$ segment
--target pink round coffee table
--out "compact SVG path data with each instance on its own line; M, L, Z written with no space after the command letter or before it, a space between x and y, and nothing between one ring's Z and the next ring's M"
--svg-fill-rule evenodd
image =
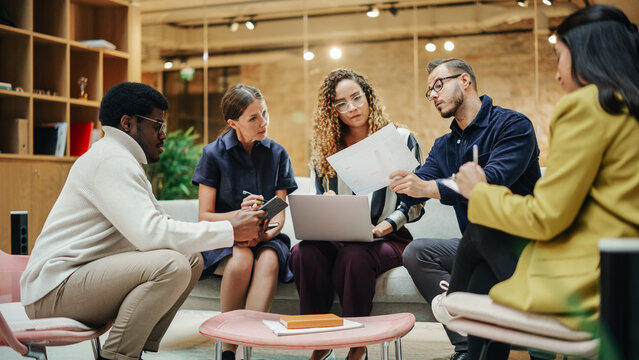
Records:
M244 360L250 360L251 347L287 349L328 349L367 346L381 343L383 360L389 360L389 345L391 341L395 343L395 359L401 360L401 337L411 331L415 323L415 316L410 313L402 313L374 316L345 318L365 325L364 327L352 329L308 334L284 335L280 336L276 335L262 323L262 320L279 321L280 314L276 314L247 310L236 310L217 315L204 322L200 327L200 333L215 340L215 359L220 360L222 351L221 343L229 343L244 346Z

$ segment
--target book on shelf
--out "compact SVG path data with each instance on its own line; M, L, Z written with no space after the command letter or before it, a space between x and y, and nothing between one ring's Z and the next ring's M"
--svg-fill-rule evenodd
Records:
M0 132L0 152L3 153L22 154L24 155L28 154L28 137L29 127L27 119L20 118L16 118L8 121L2 121L4 127L4 130Z
M93 128L94 124L93 122L71 122L70 137L70 156L80 156L84 154L89 148L91 143L92 133Z
M288 329L313 328L324 327L342 326L344 322L342 318L334 314L318 314L296 315L284 315L280 317L280 323Z
M43 123L34 127L34 154L41 154L48 155L63 156L66 148L66 138L68 126L67 122L56 122L54 123Z

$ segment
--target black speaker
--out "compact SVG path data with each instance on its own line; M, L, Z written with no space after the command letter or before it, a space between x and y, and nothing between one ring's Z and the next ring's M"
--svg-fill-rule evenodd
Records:
M600 359L613 360L639 359L639 311L636 306L639 302L639 238L623 238L621 239L602 239L599 243L601 258L601 274L600 279L601 291L600 336L601 340L600 353Z
M28 255L28 222L27 211L11 211L11 253L15 255Z

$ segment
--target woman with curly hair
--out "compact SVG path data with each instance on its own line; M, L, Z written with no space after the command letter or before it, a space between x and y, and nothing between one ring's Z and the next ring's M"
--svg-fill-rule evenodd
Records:
M326 313L330 311L336 290L339 297L343 316L370 316L377 277L388 270L402 265L402 254L405 247L412 239L411 233L402 225L419 219L424 211L421 204L410 207L399 201L395 193L386 187L369 195L373 236L381 239L370 243L363 242L302 241L292 249L290 262L300 298L300 314ZM330 73L321 86L313 127L312 160L312 175L315 179L317 194L353 195L352 191L329 164L326 158L364 139L390 123L384 107L365 78L351 70L339 69ZM421 164L419 148L416 140L406 128L397 129L417 159ZM357 359L366 358L366 347L350 349L347 359ZM331 350L316 350L310 359L331 359L333 355Z

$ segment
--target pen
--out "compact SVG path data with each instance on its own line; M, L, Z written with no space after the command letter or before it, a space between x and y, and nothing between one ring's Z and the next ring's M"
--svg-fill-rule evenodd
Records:
M243 189L242 194L246 196L253 195L252 193L245 190L244 191Z
M474 164L478 165L478 148L477 144L474 144L473 147L473 160Z

